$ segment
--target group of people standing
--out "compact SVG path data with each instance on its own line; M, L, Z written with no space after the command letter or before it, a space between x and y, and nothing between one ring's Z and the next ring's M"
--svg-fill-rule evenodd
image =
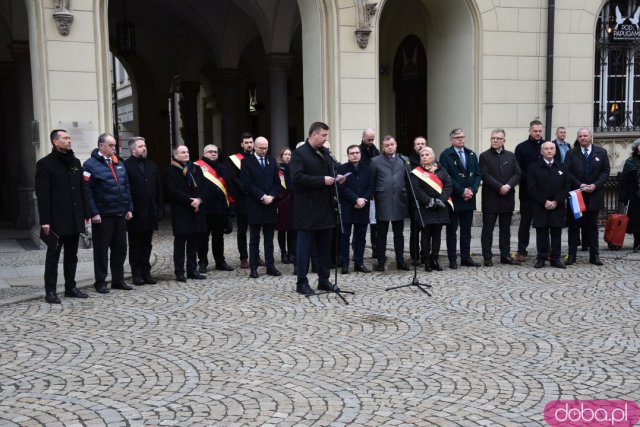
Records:
M353 250L354 272L370 273L363 257L368 226L376 271L385 271L387 234L391 225L397 270L410 270L404 258L404 218L411 218L410 254L413 265L424 264L426 271L442 271L439 259L442 230L446 226L448 268L482 266L470 256L471 229L478 190L482 187L482 265L493 266L493 230L498 221L500 263L516 265L527 260L530 226L536 228L536 269L544 266L547 259L553 267L566 268L560 254L561 229L569 226L569 251L566 264L575 264L582 229L582 245L589 247L589 262L600 267L597 214L604 206L604 183L611 172L606 150L593 144L590 129L579 129L575 148L565 141L566 129L558 127L555 141L542 140L542 122L534 120L529 125L529 138L516 146L514 153L505 149L506 133L502 128L491 131L490 148L478 156L466 146L464 129L451 130L450 145L438 158L423 136L416 137L410 157L399 154L394 136L383 136L380 151L375 143L375 130L364 129L361 142L347 147L347 163L337 163L328 146L329 127L323 122L312 123L306 141L293 150L283 149L276 159L268 154L269 140L246 133L241 135L240 151L221 163L217 145L206 145L201 158L192 162L188 148L182 144L172 149L171 163L162 177L156 164L147 157L146 143L143 137L132 137L128 143L132 156L123 162L115 155L116 141L108 132L99 136L97 147L82 167L71 149L71 138L65 130L51 131L52 152L36 163L36 188L42 235L48 245L45 266L45 299L51 303L61 303L56 291L58 259L64 247L65 297L87 298L74 284L79 236L90 222L93 236L95 288L98 293L108 293L107 272L111 269L111 289L132 290L123 278L128 236L132 283L138 286L158 282L151 274L150 259L153 233L163 215L165 194L171 206L174 241L174 272L177 281L206 279L209 239L216 270L235 270L225 261L224 234L232 232L232 217L236 219L240 268L248 268L250 278L259 278L258 267L266 267L266 275L281 276L275 264L273 240L276 230L282 264L294 263L297 293L313 295L307 276L311 264L318 274L318 290L340 291L328 278L334 254L342 274L349 274L350 254ZM623 168L621 200L629 202L630 226L636 248L640 243L640 225L638 221L640 177L640 139L632 143L632 155ZM515 188L519 185L520 217L516 258L511 257L510 230L515 204ZM579 190L586 204L577 218L567 206L568 191ZM264 259L259 253L262 238Z

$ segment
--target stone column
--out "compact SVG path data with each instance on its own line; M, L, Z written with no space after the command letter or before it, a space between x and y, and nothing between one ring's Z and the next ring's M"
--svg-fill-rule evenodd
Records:
M180 103L180 113L182 118L183 126L182 136L189 150L191 160L197 160L200 154L198 138L198 94L200 90L200 82L181 82L181 87L182 99Z
M239 71L235 69L222 69L217 72L216 77L219 85L221 97L218 104L221 118L221 146L218 147L226 153L231 154L238 152L240 148L240 135L241 131L239 127L240 119L240 113L241 97L239 81L240 75Z
M270 122L271 126L270 145L270 152L275 158L282 148L288 147L289 143L288 103L287 84L287 71L290 67L292 62L292 56L285 54L272 53L265 57L266 66L269 73Z

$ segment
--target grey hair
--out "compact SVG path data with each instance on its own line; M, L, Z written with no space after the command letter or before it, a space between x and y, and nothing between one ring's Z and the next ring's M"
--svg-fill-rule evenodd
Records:
M494 128L491 132L491 134L502 133L506 138L506 133L504 129L500 128Z
M146 141L144 137L139 136L135 136L128 139L128 146L131 151L137 141L141 140L144 142Z
M98 146L103 143L105 143L107 138L110 137L114 138L112 134L107 132L100 134L98 138Z
M452 139L457 135L464 132L465 131L461 128L455 128L450 132L449 136L451 140Z

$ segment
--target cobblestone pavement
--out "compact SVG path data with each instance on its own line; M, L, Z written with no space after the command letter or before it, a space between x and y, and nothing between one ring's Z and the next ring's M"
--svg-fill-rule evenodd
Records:
M413 274L395 271L393 263L386 273L337 275L341 288L356 291L345 306L334 294L305 298L295 293L291 266L281 266L284 276L249 279L247 270L209 272L207 280L178 284L173 278L168 244L157 244L155 270L162 279L157 285L146 285L131 291L115 291L103 296L91 291L89 300L63 299L63 305L47 305L42 297L0 306L0 425L110 425L437 425L542 425L544 404L553 399L613 399L640 400L640 295L638 282L640 254L602 251L606 266L599 268L586 263L582 253L578 265L565 269L500 266L488 268L462 268L433 273L418 272L420 279L433 285L432 298L411 287L387 292L384 288L409 283Z

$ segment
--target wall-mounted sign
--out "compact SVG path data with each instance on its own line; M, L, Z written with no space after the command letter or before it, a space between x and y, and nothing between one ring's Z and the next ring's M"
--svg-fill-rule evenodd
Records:
M640 7L637 8L633 16L624 17L621 12L618 6L615 7L615 25L612 32L612 37L614 41L633 41L640 40Z

